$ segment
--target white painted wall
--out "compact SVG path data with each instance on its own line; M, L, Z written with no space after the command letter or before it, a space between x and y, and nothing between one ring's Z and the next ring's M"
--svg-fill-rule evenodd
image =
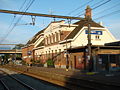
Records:
M96 30L101 31L104 33L102 35L98 35L99 37L99 39L96 39L95 36L97 35L91 34L91 39L92 45L104 45L106 43L112 42L116 41L116 40L112 34L105 28L99 28L91 27L92 30ZM87 34L85 34L85 30L87 30L86 26L85 28L84 26L80 31L74 38L71 44L71 45L75 47L76 45L76 47L79 46L83 46L87 45L88 41L87 36Z

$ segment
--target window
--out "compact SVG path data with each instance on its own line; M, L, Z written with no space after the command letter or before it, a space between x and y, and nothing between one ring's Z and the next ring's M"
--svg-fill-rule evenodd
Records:
M48 36L47 38L47 46L48 44Z
M55 41L55 34L52 34L53 40L53 44Z
M100 39L100 37L101 36L97 35L96 34L95 39Z
M61 49L59 49L59 54L61 51Z
M50 44L50 37L48 35L48 44Z
M59 29L59 42L61 39L61 31Z
M51 44L51 36L49 34L49 44Z
M54 55L53 50L52 49L52 59Z
M47 46L47 36L45 39L45 43Z
M46 52L46 57L47 55L47 50Z
M54 37L52 32L51 39L51 43L54 43Z
M58 40L58 33L56 33L56 43Z

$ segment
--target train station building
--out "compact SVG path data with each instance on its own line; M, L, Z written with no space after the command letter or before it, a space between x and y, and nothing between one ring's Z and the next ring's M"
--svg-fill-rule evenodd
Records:
M92 69L97 70L103 70L107 68L106 65L108 66L110 65L115 67L119 67L120 63L120 55L119 57L120 52L120 48L119 46L115 46L105 45L105 43L107 43L116 42L116 41L115 37L111 34L109 30L100 23L96 23L96 22L92 20L90 23L91 35L91 45L92 57L92 61L88 61L87 58L89 58L87 55L88 51L87 47L88 43L88 24L86 19L85 19L74 23L66 23L64 20L51 22L47 27L37 33L33 38L29 40L25 47L22 48L22 58L27 62L25 63L31 64L33 60L42 62L44 65L45 67L46 65L46 61L48 60L52 60L54 63L55 68L66 68L67 66L71 69L79 69L84 70L91 67ZM89 15L91 18L91 9L88 5L86 9L85 18L87 18ZM91 66L89 65L90 63L91 65Z

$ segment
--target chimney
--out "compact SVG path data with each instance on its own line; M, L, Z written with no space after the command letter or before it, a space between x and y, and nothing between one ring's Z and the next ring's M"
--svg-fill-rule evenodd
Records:
M91 13L92 15L91 10L92 10L89 5L88 5L85 10L86 10L85 15L86 20L88 18L92 18L92 17Z
M99 23L102 27L103 24L101 20Z

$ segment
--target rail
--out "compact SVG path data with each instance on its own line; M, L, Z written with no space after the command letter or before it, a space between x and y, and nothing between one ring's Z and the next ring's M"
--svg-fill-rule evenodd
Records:
M29 89L30 90L37 90L35 89L29 85L18 79L8 74L7 72L0 70L1 71L5 73L6 75L7 73L7 77L8 76L19 83L20 84ZM0 81L3 85L6 90L10 90L8 86L6 85L2 79L0 79ZM3 76L2 78L4 78Z

